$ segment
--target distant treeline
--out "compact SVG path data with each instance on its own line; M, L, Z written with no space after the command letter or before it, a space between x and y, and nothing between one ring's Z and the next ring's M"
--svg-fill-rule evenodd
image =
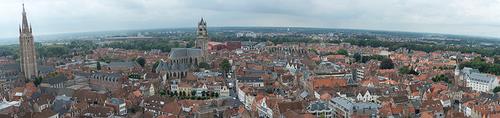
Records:
M480 54L484 56L491 56L500 55L500 48L492 46L491 47L481 46L469 46L465 44L457 45L438 44L421 42L419 41L409 41L403 42L391 41L379 40L372 36L362 35L350 39L340 40L336 40L322 41L328 43L349 43L353 45L363 46L380 47L386 47L392 50L396 50L400 48L406 48L412 50L428 52L439 51L439 50L444 51L454 51L466 53L476 53ZM320 43L320 40L314 40L310 38L300 36L296 37L288 36L281 37L268 37L264 38L260 37L259 38L241 37L237 38L233 37L216 37L212 38L212 41L249 41L262 42L269 41L278 44L294 42L299 43Z
M374 39L363 40L357 39L350 39L342 41L354 45L362 46L381 47L386 47L390 49L391 50L395 50L401 48L405 48L413 50L428 52L437 51L439 50L444 51L456 51L466 53L477 53L486 56L491 56L500 55L500 48L490 47L480 47L462 46L464 45L458 46L449 46L445 44L432 44L420 42L413 41L411 42L403 42L385 41Z
M134 41L115 42L113 42L109 44L104 45L103 47L116 48L127 49L131 49L142 50L147 51L153 49L158 49L164 52L168 52L172 49L170 48L177 48L181 47L180 43L178 42L173 41L169 40L132 40Z
M477 69L481 72L493 74L498 75L500 75L500 62L498 61L492 64L493 63L488 63L484 60L478 57L477 57L472 60L473 61L464 62L460 64L460 68L468 67L472 68Z
M37 53L37 57L41 58L48 57L63 57L79 53L90 53L93 49L97 48L97 44L91 41L83 41L77 40L79 41L73 41L67 44L57 44L43 45L40 43L35 43L35 48ZM15 58L16 59L20 56L19 51L19 46L20 45L17 44L13 45L8 45L0 46L0 56L11 56Z

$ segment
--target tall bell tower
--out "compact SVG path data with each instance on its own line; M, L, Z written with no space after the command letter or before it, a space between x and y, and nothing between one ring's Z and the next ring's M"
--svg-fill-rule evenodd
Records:
M206 59L206 56L208 56L208 41L209 43L207 28L207 24L204 20L202 17L201 20L198 24L197 31L196 30L197 35L197 39L195 43L196 46L194 47L202 49L203 53L203 55Z
M21 66L21 70L25 78L30 79L39 75L38 74L36 59L36 53L34 44L34 40L32 32L32 28L29 24L27 18L25 9L23 4L22 20L22 24L19 28L20 37L19 35L20 52L21 56L20 57Z

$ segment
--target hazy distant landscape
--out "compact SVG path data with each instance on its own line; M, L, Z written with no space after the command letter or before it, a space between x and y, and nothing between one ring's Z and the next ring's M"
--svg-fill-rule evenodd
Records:
M315 28L285 27L213 27L211 29L212 33L223 32L277 32L293 32L310 34L329 33L346 33L351 34L353 33L371 35L375 36L377 35L398 36L412 38L416 38L425 39L434 38L466 40L490 43L500 42L500 38L460 35L449 34L429 33L408 32L390 31L371 30L351 29L345 29L323 28ZM193 32L192 29L194 28L168 28L166 29L157 29L135 30L106 31L98 32L91 32L71 33L61 34L39 35L35 34L37 39L35 40L38 42L47 42L64 40L66 41L83 39L90 40L107 37L120 36L131 36L141 32ZM18 44L19 42L16 36L12 38L0 38L0 45Z

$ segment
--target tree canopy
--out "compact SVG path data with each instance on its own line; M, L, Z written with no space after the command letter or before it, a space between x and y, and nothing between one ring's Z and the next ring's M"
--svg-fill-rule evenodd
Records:
M41 77L36 77L33 82L35 86L39 86L42 82L43 78Z
M336 53L336 54L348 56L349 55L347 50L343 49L339 49L341 50L337 50Z
M140 57L136 59L136 61L141 67L145 67L146 61L143 57Z
M420 74L413 69L407 66L402 66L404 67L399 68L399 73L402 74L410 74L416 75Z
M495 93L500 92L500 86L498 86L494 88L493 91Z
M101 70L102 67L101 66L100 62L97 62L96 67L97 70Z
M464 62L460 64L460 68L468 67L476 69L478 69L480 72L493 74L498 75L500 75L500 64L496 63L489 63L485 61L479 57L477 57L472 60L468 62Z
M164 52L168 52L172 49L170 48L178 48L182 46L177 42L173 42L170 40L134 40L132 41L115 42L108 44L104 45L104 47L116 48L127 49L131 49L142 50L147 51L153 49L158 49Z
M199 63L198 67L200 68L209 69L210 69L210 65L209 64L205 62L200 62L202 63Z
M226 73L230 71L229 70L231 69L231 66L229 60L225 59L219 64L221 65L219 65L222 71Z
M433 82L437 82L442 81L447 83L451 83L451 81L450 81L448 76L441 74L440 75L434 76L432 79Z
M152 72L155 72L158 65L159 65L160 61L156 61L153 65L152 68Z
M380 65L380 69L393 69L394 67L393 61L389 58L386 58L382 60Z

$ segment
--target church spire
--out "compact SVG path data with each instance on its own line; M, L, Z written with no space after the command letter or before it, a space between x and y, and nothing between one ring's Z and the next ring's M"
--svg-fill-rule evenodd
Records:
M24 4L23 2L22 7L22 22L19 27L20 37L19 35L20 47L20 54L21 60L20 58L21 70L23 74L26 79L32 79L33 77L37 77L38 73L37 65L36 60L37 60L32 31L31 24L29 24Z
M206 26L207 24L203 17L201 17L201 19L198 25L202 25Z
M29 30L30 26L29 24L28 26L28 22L25 8L24 3L22 5L23 9L22 14L22 27L21 28L23 32Z

